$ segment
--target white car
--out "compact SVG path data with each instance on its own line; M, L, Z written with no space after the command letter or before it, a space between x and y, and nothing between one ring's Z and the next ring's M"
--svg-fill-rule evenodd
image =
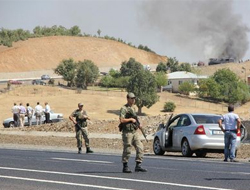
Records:
M189 157L195 153L197 157L205 157L208 152L219 153L223 153L224 149L224 134L221 130L218 125L218 121L221 117L220 115L212 114L185 113L183 114L179 114L172 118L172 115L166 125L161 125L158 130L155 134L153 144L153 150L156 155L163 155L166 151L171 152L182 152L182 156ZM236 150L240 147L241 141L245 140L247 136L247 132L245 127L241 124L241 129L237 131L237 135Z
M59 113L54 113L52 110L50 113L50 122L53 123L59 122L63 120L63 114ZM8 118L3 121L3 125L5 128L14 127L14 122L13 117L9 118ZM36 117L33 113L32 120L32 125L36 125ZM24 125L27 126L28 126L28 119L26 115L25 117L25 121ZM43 113L42 118L42 122L43 124L45 120L45 116Z

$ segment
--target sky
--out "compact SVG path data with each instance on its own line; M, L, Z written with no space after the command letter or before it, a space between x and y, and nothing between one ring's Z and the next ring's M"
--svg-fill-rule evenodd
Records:
M187 62L192 63L200 60L205 61L212 57L232 57L245 60L250 58L250 0L146 0L0 0L0 28L10 29L12 30L21 28L32 32L36 26L42 26L51 27L55 25L70 28L76 25L80 27L82 33L97 35L97 31L101 29L101 36L109 35L116 38L120 38L137 46L141 44L147 46L158 54L170 57L174 57L181 62Z

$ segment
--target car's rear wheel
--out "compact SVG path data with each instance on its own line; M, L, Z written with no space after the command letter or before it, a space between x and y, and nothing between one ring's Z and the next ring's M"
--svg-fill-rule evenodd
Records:
M9 123L9 127L14 127L14 122L12 121L10 122Z
M197 157L206 157L207 153L207 152L203 150L198 150L200 151L196 151L195 153Z
M158 137L157 136L154 140L153 146L153 150L156 156L157 155L162 155L165 153L164 149L163 151L160 145L160 141Z
M186 157L190 157L194 154L193 153L190 148L189 143L187 139L184 139L182 142L182 148L181 146L182 154L182 155Z

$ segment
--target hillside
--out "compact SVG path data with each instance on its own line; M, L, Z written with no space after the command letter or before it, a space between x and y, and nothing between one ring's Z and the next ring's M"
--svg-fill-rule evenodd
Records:
M120 66L123 61L127 61L131 57L135 58L138 61L143 64L157 64L162 61L165 62L167 57L144 51L116 41L90 37L80 37L58 36L35 38L24 41L13 43L13 47L9 48L0 46L0 72L19 72L39 70L47 70L55 68L62 60L72 58L76 61L87 59L92 60L98 67L111 67Z
M210 76L218 70L220 69L227 68L231 70L232 71L243 80L245 80L250 74L250 61L246 62L238 63L230 63L214 65L209 66L205 66L197 67L197 73L201 75L206 75ZM246 69L243 69L244 68Z

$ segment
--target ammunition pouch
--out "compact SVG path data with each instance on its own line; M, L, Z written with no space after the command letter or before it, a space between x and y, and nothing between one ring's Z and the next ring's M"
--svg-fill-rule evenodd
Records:
M123 126L123 131L128 132L135 132L138 128L138 126L134 123L126 123L124 127Z

